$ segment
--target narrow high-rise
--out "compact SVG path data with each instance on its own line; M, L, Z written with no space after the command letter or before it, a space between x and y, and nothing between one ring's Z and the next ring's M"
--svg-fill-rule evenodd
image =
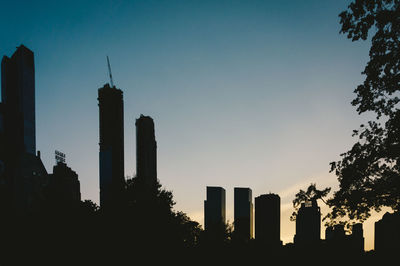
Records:
M155 184L157 181L157 143L155 139L155 135L154 124L153 119L149 116L145 116L141 114L139 119L136 119L135 126L136 124L136 157L137 177L144 179L146 184L151 185Z
M206 191L207 189L207 198L204 202L204 212L205 230L208 231L217 229L224 225L226 221L226 212L225 189L221 187L211 187L207 186Z
M2 177L4 205L12 212L20 214L25 214L32 210L42 199L42 189L47 180L47 172L38 154L36 155L35 97L35 76L34 53L24 45L20 45L11 57L3 56L1 64L1 96L2 100L0 113L0 133L2 140L0 140L1 149L0 156L0 176Z
M249 188L234 188L234 234L236 239L243 241L247 241L253 237L253 211L252 194L252 190Z
M25 152L35 155L36 151L35 113L35 79L34 56L33 52L23 45L20 45L11 57L4 56L1 63L1 85L2 89L1 94L4 111L4 123L5 133L10 152L18 153Z
M255 235L257 242L270 246L276 247L281 245L280 234L280 199L279 195L270 193L271 194L265 194L255 198Z
M99 156L100 176L100 208L113 208L119 204L122 200L125 180L124 175L124 132L123 97L123 92L114 86L112 87L108 84L106 84L98 90L99 120L100 140L99 144L100 148Z

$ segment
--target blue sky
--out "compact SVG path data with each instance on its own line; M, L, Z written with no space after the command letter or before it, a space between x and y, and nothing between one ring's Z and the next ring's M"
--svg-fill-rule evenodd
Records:
M294 223L288 221L291 212L290 203L298 189L305 188L311 181L323 185L337 186L336 178L329 173L329 162L339 159L339 154L347 150L355 140L351 138L351 131L369 116L358 116L350 102L354 97L353 90L363 79L361 72L368 58L368 43L353 43L341 35L338 15L351 1L332 0L328 1L112 1L2 1L0 5L0 55L11 55L19 44L23 44L35 52L36 88L37 149L41 151L47 171L52 172L55 148L67 154L67 162L79 175L83 198L98 201L98 120L97 89L108 81L106 54L110 57L115 85L124 91L125 117L125 175L133 175L135 171L135 119L144 114L154 117L158 147L158 178L165 187L173 191L177 209L187 212L192 218L202 223L206 185L224 186L227 191L227 218L233 219L233 186L252 187L254 196L270 192L279 193L282 198L282 238L284 242L293 241ZM368 249L373 247L372 236L372 222L366 229Z

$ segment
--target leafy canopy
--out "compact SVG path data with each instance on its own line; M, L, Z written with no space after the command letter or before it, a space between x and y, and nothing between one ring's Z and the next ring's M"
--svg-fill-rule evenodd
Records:
M309 187L308 187L306 191L302 190L301 190L295 195L295 199L293 201L293 206L295 210L292 214L290 218L291 221L295 221L299 208L300 207L302 203L311 202L319 200L319 199L326 203L324 199L322 198L327 196L331 189L330 187L320 190L317 189L315 183L311 183Z
M328 200L328 204L332 207L332 212L327 216L332 220L347 216L351 219L363 221L369 217L371 209L378 211L384 206L400 211L400 113L399 109L400 73L400 0L356 0L349 5L347 10L339 14L342 27L340 33L344 34L353 41L371 39L371 45L368 62L362 74L366 77L364 82L355 89L356 97L352 102L359 114L370 112L375 113L375 118L359 128L353 135L359 139L348 152L341 154L341 160L331 163L331 171L337 175L339 182L339 190L334 193L333 198Z

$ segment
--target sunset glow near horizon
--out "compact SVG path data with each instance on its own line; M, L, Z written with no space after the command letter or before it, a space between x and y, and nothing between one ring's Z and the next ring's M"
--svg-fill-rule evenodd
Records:
M346 0L268 1L122 1L33 1L10 1L0 6L0 54L10 56L21 43L35 52L36 90L36 125L37 147L48 172L52 172L55 149L65 153L67 163L80 177L82 198L99 202L99 122L96 90L108 82L106 55L110 57L114 83L124 94L125 138L125 176L135 175L135 119L144 114L154 118L157 144L158 177L162 185L173 192L176 209L186 213L193 219L203 224L203 206L206 195L206 186L220 186L226 188L227 220L233 222L233 187L250 187L254 197L271 192L281 196L281 238L284 243L292 242L296 224L289 221L294 195L313 181L319 189L330 185L335 192L338 185L337 178L329 172L329 162L340 159L339 155L349 149L356 140L351 137L352 131L371 117L367 114L359 116L350 102L355 96L353 91L365 78L361 75L368 58L369 42L352 42L339 33L340 27L338 15L351 1ZM372 216L364 225L365 250L373 249L374 222L382 217L382 212ZM323 216L328 209L321 205Z

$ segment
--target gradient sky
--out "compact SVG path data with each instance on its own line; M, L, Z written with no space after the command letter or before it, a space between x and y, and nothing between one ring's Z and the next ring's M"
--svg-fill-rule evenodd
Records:
M115 85L124 91L125 119L125 174L132 176L135 172L135 120L140 114L149 115L154 118L158 145L158 177L165 188L173 191L177 209L188 213L191 218L203 224L203 205L207 185L225 187L227 199L227 219L233 221L233 188L239 186L252 188L254 196L270 192L281 195L282 207L281 235L284 243L292 242L296 225L288 220L292 210L291 202L296 192L314 182L321 186L337 186L336 177L329 173L329 162L339 159L339 154L349 149L355 140L351 136L352 130L368 119L368 115L359 116L349 102L355 97L353 90L363 79L361 73L368 58L369 42L351 42L341 35L338 15L351 2L346 0L262 1L173 1L0 1L0 55L11 55L21 43L35 52L36 88L37 149L41 151L43 161L48 171L52 172L55 148L67 154L67 164L80 175L82 199L99 200L98 152L99 148L97 89L108 81L106 54L110 57ZM373 222L384 214L380 213L365 223L366 249L373 249Z

